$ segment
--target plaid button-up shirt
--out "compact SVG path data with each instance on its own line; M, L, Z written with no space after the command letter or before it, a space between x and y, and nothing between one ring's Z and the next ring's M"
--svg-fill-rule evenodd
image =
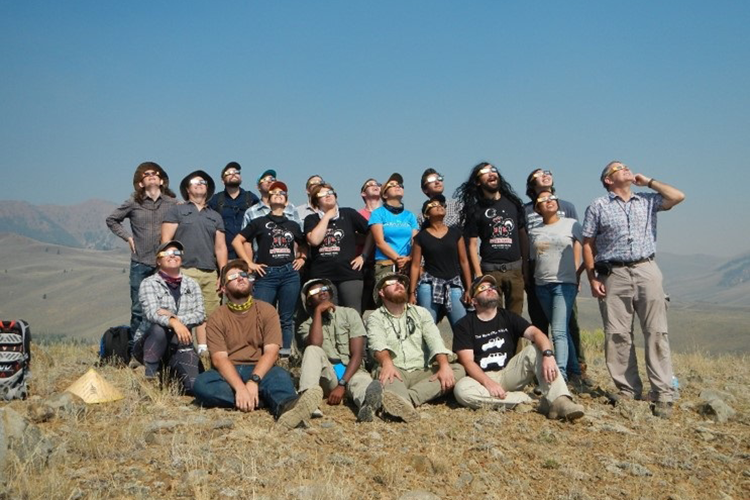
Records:
M139 290L139 298L144 314L144 318L134 336L136 341L150 328L153 323L169 328L169 320L171 316L161 315L156 312L160 309L164 309L174 314L180 322L188 328L196 327L205 321L205 311L203 297L199 286L196 281L183 274L180 286L180 297L178 306L164 279L157 273L143 280Z
M586 210L583 226L583 237L588 238L595 238L596 262L605 261L632 262L649 257L656 252L657 223L657 212L662 210L663 198L659 193L633 193L630 199L626 202L610 191L606 196L595 199Z

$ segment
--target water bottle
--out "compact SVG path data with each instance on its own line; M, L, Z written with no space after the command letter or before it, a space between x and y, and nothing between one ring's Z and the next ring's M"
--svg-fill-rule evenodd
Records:
M679 399L679 381L677 377L673 375L671 382L671 384L673 391L673 399L675 400Z

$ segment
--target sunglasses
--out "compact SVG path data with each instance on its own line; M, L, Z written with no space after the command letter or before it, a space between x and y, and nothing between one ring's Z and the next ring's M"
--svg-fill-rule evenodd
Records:
M540 170L536 172L535 172L532 177L533 178L535 179L542 176L552 176L552 172L549 170Z
M239 271L231 274L226 275L225 284L240 278L244 278L251 282L255 281L255 276L243 271Z
M142 178L144 179L148 177L160 177L160 173L156 171L147 171L143 173Z
M326 182L322 179L319 180L312 180L307 183L306 188L308 188L308 189L312 186L323 184Z
M282 190L275 190L268 193L271 196L287 196L287 192Z
M618 172L625 169L629 170L629 167L626 166L622 164L617 164L612 167L606 175L605 177L609 177L617 172Z
M445 179L442 175L436 174L434 174L427 177L424 182L424 185L429 184L435 182L441 182Z
M276 182L276 178L274 176L270 176L270 175L268 176L263 178L258 182L260 183Z
M241 173L239 170L233 169L229 169L224 173L224 177L230 176L233 175L241 175Z
M558 197L554 195L547 195L549 196L540 197L536 199L536 204L543 203L549 201L557 201Z
M402 188L404 187L403 184L399 183L395 181L394 181L387 183L385 186L384 191L386 191L391 188L398 187L398 188Z
M382 288L388 287L398 283L403 284L401 280L396 278L392 278L394 279L391 279L384 281Z
M179 250L168 250L157 253L157 257L161 258L166 257L181 257L183 254L183 252Z
M498 173L498 169L494 166L490 165L484 167L477 172L477 177L481 176L488 173L493 173L497 174Z
M318 192L316 196L319 198L320 198L328 196L335 196L336 194L337 193L333 190L329 190L331 189L323 191L322 189L320 192Z
M497 286L491 284L486 282L484 282L474 288L474 295L477 295L488 290L497 290Z
M324 285L324 286L317 287L309 290L307 294L308 298L309 297L325 292L330 291L330 287Z
M423 213L427 214L432 208L440 206L440 207L444 207L446 206L442 203L438 201L434 201L427 204Z
M369 187L382 187L382 184L376 181L371 181L367 183L364 185L365 189Z
M190 182L191 185L206 185L209 183L205 180L201 179L194 179L190 180Z

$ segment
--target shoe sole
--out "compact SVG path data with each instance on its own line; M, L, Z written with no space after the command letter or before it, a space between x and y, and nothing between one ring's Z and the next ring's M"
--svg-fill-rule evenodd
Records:
M392 416L400 418L407 423L415 422L421 419L419 414L411 403L400 396L392 392L384 391L382 398L383 408L385 412Z
M307 390L302 394L294 407L279 417L277 424L292 429L296 428L304 420L311 417L312 413L318 408L323 397L323 391L318 385Z
M374 420L375 412L371 406L364 404L359 410L357 416L357 422L371 422Z

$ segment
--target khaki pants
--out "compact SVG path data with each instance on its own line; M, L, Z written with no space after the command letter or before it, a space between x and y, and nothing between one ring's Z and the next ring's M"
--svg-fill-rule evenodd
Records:
M219 295L216 289L217 279L217 273L214 271L205 271L194 268L183 268L181 271L183 275L187 276L195 280L198 284L201 290L204 302L206 318L220 305Z
M645 341L645 352L647 371L651 387L651 398L656 401L669 402L673 400L671 381L673 374L667 324L667 305L662 285L662 274L654 261L649 261L630 267L615 267L610 275L602 278L606 291L606 296L598 300L605 333L605 356L607 367L615 385L622 394L639 399L642 397L643 386L638 371L636 352L634 343L633 327L634 313L639 318Z
M299 388L300 393L319 384L326 396L338 386L338 379L334 369L325 352L320 346L307 346L303 354L300 377ZM346 392L347 396L360 408L364 400L366 389L373 379L365 370L359 370L351 377L347 385Z
M436 365L428 369L407 371L396 368L401 376L403 380L398 380L395 376L393 382L385 384L383 389L394 393L411 402L416 407L417 407L444 394L439 380L430 381L430 379L438 370L438 366ZM457 363L449 363L456 381L461 380L465 376L465 372L462 366Z
M491 396L486 388L476 380L470 377L466 377L459 382L454 389L454 396L461 405L475 409L485 406L498 407L502 406L513 407L520 403L531 401L530 397L521 390L536 377L544 398L551 404L554 400L561 396L571 396L562 376L559 374L551 384L546 382L542 373L542 362L543 358L540 351L535 346L528 346L510 360L507 366L501 370L486 373L491 379L501 385L508 392L504 400Z
M498 286L498 291L501 301L500 307L510 311L518 315L522 315L523 311L524 297L525 289L522 269L514 269L504 272L497 270L488 271L483 274L491 274L497 280Z

